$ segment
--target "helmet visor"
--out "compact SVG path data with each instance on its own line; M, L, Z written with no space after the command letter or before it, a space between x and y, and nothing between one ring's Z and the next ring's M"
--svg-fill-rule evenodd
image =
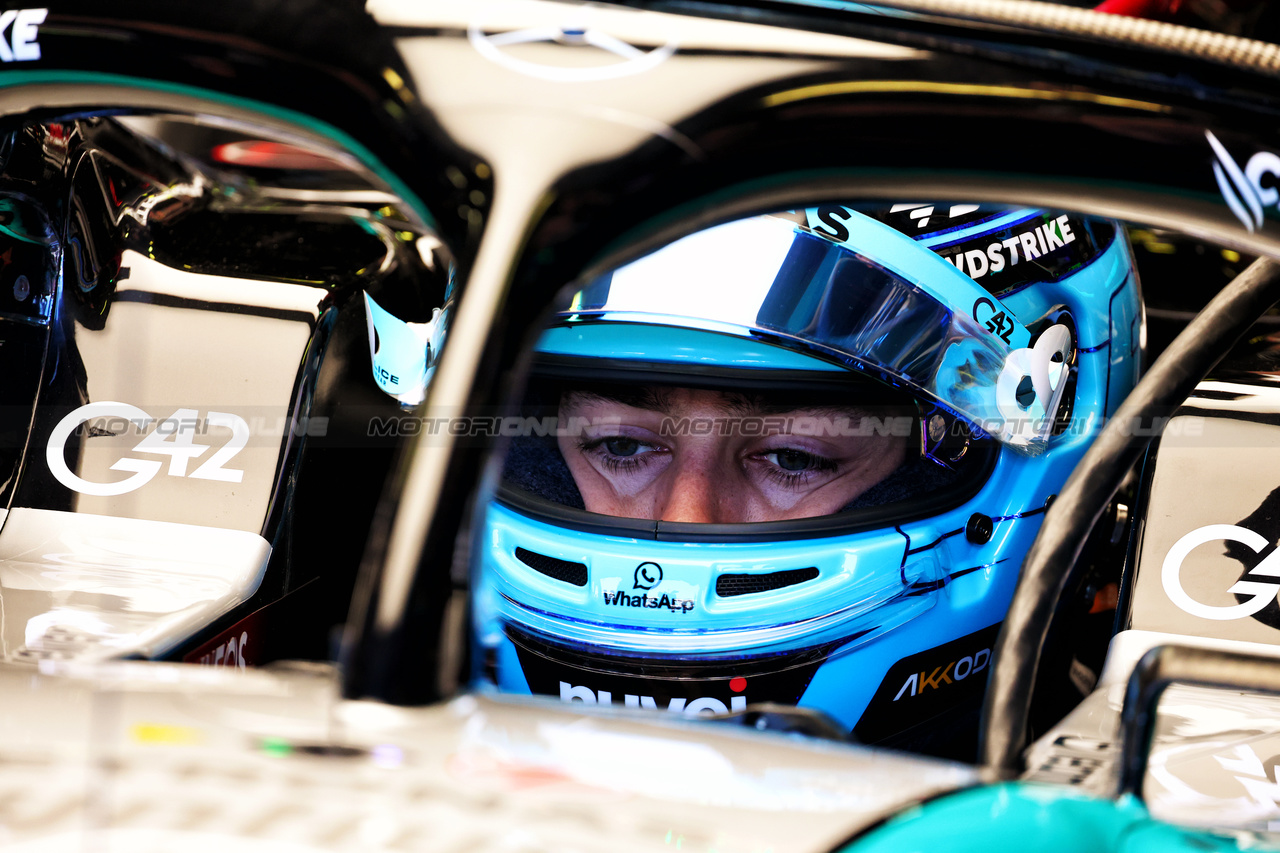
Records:
M570 308L557 319L561 325L608 322L690 327L747 337L803 351L835 364L858 370L931 402L968 422L981 435L990 435L1023 452L1039 453L1051 433L1075 344L1066 326L1052 326L1032 342L1032 335L992 295L948 263L887 226L841 207L806 212L804 225L781 217L761 217L729 223L694 234L597 279L575 296Z

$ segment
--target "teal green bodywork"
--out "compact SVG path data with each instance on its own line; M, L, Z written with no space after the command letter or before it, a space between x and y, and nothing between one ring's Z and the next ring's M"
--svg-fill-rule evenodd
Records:
M1240 851L1236 840L1170 825L1153 819L1140 801L1131 797L1115 800L1098 798L1060 786L1015 782L965 790L912 807L840 848L838 853L1002 853L1006 851L1057 853L1085 851L1092 853L1205 853L1209 851Z

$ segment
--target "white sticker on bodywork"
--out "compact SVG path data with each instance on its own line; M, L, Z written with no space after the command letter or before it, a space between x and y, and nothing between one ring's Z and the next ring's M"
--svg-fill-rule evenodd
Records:
M1255 153L1242 170L1214 135L1206 130L1206 136L1215 154L1214 175L1223 198L1233 213L1251 233L1262 225L1264 208L1275 207L1280 200L1280 190L1276 189L1275 181L1280 175L1280 156L1270 152L1262 151ZM1263 179L1266 175L1271 177L1270 186L1264 186Z
M1168 552L1163 563L1161 576L1165 592L1176 606L1188 613L1210 620L1223 621L1249 617L1259 612L1275 599L1280 588L1276 583L1241 580L1228 588L1227 593L1251 596L1248 600L1235 605L1225 606L1208 605L1195 600L1184 589L1180 577L1182 564L1193 549L1209 542L1224 540L1240 542L1258 554L1270 544L1261 534L1237 525L1215 524L1199 528L1181 537ZM1273 552L1246 573L1254 576L1280 578L1280 550Z
M244 470L226 466L248 443L250 428L243 418L231 413L210 411L203 420L195 409L179 409L166 418L158 420L139 408L123 402L104 401L81 406L64 417L51 432L46 449L46 461L53 476L66 487L80 493L95 496L118 496L134 491L152 480L165 465L161 460L124 456L109 466L111 470L132 472L132 476L113 482L96 482L84 479L70 469L65 458L65 446L74 431L90 421L104 421L106 425L98 427L99 435L115 435L132 428L142 432L153 422L156 426L131 449L133 453L169 457L167 476L237 483L243 482ZM194 437L206 435L210 426L228 429L232 435L195 469L187 472L192 460L202 457L212 445L197 443Z

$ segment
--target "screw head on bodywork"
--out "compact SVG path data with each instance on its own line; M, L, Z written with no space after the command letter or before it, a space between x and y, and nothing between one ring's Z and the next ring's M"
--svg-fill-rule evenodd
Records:
M992 518L980 513L973 513L966 524L965 533L966 537L971 543L979 545L986 544L992 537L994 530L994 524Z

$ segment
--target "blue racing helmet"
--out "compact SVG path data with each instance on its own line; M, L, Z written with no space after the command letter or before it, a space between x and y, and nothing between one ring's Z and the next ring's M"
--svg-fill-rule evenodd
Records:
M585 285L540 338L523 435L513 440L499 493L487 509L474 603L477 679L507 691L689 714L731 713L757 703L783 703L822 711L861 740L945 751L935 745L973 729L998 629L1042 515L1106 417L1133 387L1139 370L1142 324L1139 282L1120 226L1061 212L962 205L830 206L733 221L691 235ZM781 481L806 477L805 498L772 515L750 503L736 465ZM635 503L611 472L655 465L664 472L662 500ZM858 450L847 488L823 491L842 466L812 450L812 441L847 442ZM751 449L726 451L729 478L691 487L694 465L720 465L715 439ZM693 522L671 508L696 493L712 511ZM663 416L633 430L629 413ZM725 507L757 507L736 518Z

